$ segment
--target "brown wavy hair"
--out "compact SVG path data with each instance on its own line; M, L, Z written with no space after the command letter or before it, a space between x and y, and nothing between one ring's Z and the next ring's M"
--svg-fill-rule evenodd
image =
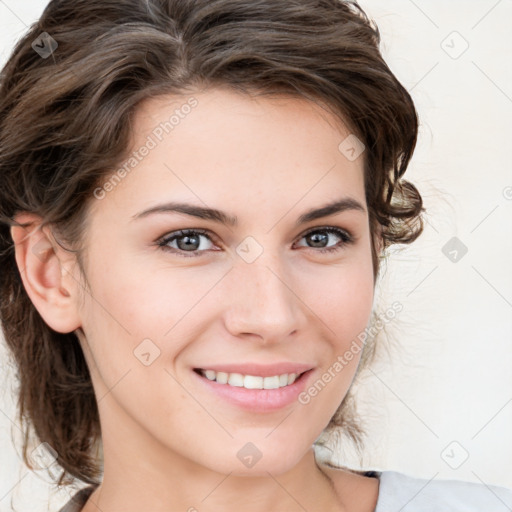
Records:
M84 228L94 191L124 158L128 150L134 113L142 100L159 95L182 94L214 87L228 87L239 92L302 97L323 105L340 118L364 144L364 178L370 225L375 280L383 253L377 250L377 239L381 240L383 250L392 244L409 244L423 231L421 195L413 184L402 179L416 145L419 120L411 97L381 57L379 29L354 1L328 0L53 0L15 47L0 75L0 292L0 322L17 370L20 421L24 427L23 459L30 468L26 444L31 438L46 442L58 452L59 484L73 482L75 478L87 483L99 483L101 464L95 448L101 443L99 415L88 369L76 333L58 334L44 322L25 291L15 259L10 229L18 212L36 213L81 260ZM341 430L360 446L363 432L349 391L325 431ZM31 44L45 31L59 44L52 54L43 59ZM358 371L372 360L372 344L366 345Z

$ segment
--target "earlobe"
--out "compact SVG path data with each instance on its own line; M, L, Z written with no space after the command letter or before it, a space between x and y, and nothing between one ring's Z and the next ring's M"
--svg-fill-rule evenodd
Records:
M11 236L15 245L15 257L24 287L32 302L44 320L53 330L63 333L71 332L81 325L76 305L76 284L65 268L69 265L70 255L55 241L48 226L43 227L41 218L32 214L24 213L16 216L15 220L17 224L11 227Z

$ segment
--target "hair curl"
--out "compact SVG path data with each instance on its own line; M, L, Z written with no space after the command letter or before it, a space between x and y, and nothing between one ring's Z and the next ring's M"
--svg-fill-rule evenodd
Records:
M16 363L19 386L19 418L25 426L23 456L27 465L27 442L32 433L57 451L61 473L59 484L77 479L90 483L99 482L100 466L95 448L101 440L98 410L89 372L75 333L58 334L44 322L25 291L15 259L10 227L17 212L35 212L81 255L80 245L94 188L121 162L128 148L133 114L141 100L163 94L182 94L211 87L227 87L240 92L255 92L261 95L288 94L324 104L349 125L350 130L364 143L364 182L371 227L374 279L378 276L380 257L374 242L380 236L383 250L395 243L409 244L422 233L422 198L414 185L402 179L416 145L419 120L411 97L387 66L379 51L380 35L377 27L354 1L328 0L53 0L16 46L0 75L0 263L0 316L4 337ZM363 432L353 408L353 397L348 393L325 431L341 428L357 445ZM32 42L44 31L58 41L58 48L45 60L33 49ZM359 369L371 361L372 347L367 345Z

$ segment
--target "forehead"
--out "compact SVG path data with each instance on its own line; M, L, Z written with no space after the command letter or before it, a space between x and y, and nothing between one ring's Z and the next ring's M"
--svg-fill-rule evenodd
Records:
M161 199L193 200L216 205L229 203L234 206L261 209L265 204L278 203L283 207L303 199L306 206L348 195L364 200L363 156L350 160L340 148L351 134L339 118L320 106L304 98L284 96L276 97L251 96L228 90L214 89L180 96L162 96L149 99L140 104L133 118L131 146L124 167L127 171L105 199L115 199L118 207L128 202L134 208Z

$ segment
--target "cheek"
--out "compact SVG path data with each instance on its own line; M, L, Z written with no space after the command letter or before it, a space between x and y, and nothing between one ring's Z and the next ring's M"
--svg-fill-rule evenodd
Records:
M149 352L149 359L155 358L156 366L167 367L183 351L196 333L197 317L209 318L212 313L212 302L205 299L218 282L224 270L218 275L206 266L174 268L143 264L135 260L125 260L114 263L98 261L92 273L88 276L92 291L86 298L86 311L84 327L94 355L95 365L99 368L102 379L108 387L130 369L140 369L141 361L136 357Z
M363 268L355 269L341 278L337 286L333 291L329 308L330 320L337 335L338 344L344 346L348 340L351 340L366 328L371 312L373 306L374 288L373 276Z
M305 390L299 397L299 403L305 417L315 417L318 421L309 425L309 433L314 436L319 423L324 428L338 408L351 385L361 357L365 330L369 321L373 304L374 286L371 263L367 265L361 260L361 264L352 266L330 276L336 279L336 284L324 280L326 293L316 295L315 308L312 308L325 326L325 342L321 351L321 366Z
M300 291L298 294L313 313L312 322L316 322L320 319L325 328L325 335L330 341L332 346L339 350L343 349L354 338L366 328L372 310L374 297L374 285L371 255L362 254L360 258L355 257L336 266L328 266L316 269L314 273L307 274L302 272Z
M178 320L186 315L197 301L205 294L215 281L211 276L192 267L188 269L165 267L134 258L130 259L126 258L115 262L102 262L99 258L89 279L93 292L91 306L97 316L102 317L109 323L113 320L125 333L129 332L132 337L163 336Z

